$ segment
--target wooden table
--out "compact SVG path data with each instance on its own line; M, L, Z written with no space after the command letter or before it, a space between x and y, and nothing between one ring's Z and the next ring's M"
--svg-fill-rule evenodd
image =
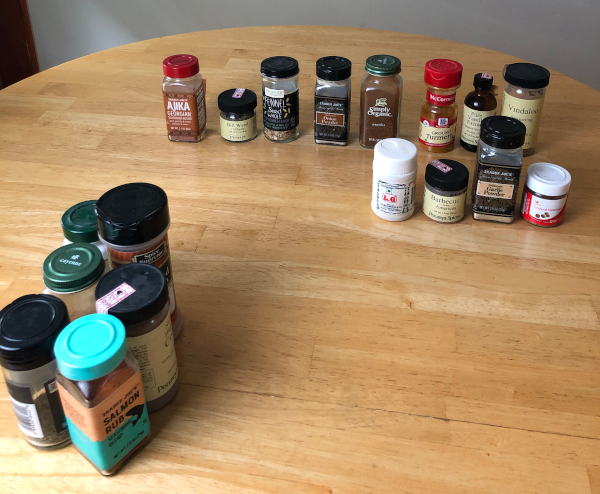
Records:
M43 72L0 92L0 308L21 295L41 291L41 261L61 243L60 216L68 207L124 182L148 181L162 186L170 197L174 275L185 329L177 344L182 387L171 405L152 415L153 441L114 478L104 479L71 447L52 453L37 452L20 437L4 385L0 386L0 491L265 493L584 494L600 493L600 200L599 192L600 93L553 71L545 106L538 153L524 162L549 161L567 167L574 177L564 225L554 229L537 229L519 218L510 226L474 222L470 217L455 225L435 224L420 212L425 164L434 156L419 150L417 211L410 220L399 224L380 220L370 210L372 152L357 144L359 88L366 56L385 52L402 58L404 85L401 136L417 143L418 111L425 94L422 69L429 58L448 57L460 61L465 69L459 101L470 91L474 72L490 71L503 89L500 70L515 57L458 43L402 33L346 28L302 27L265 27L193 33L141 42L91 55ZM272 144L261 136L246 144L229 144L218 135L217 94L235 86L261 91L260 60L281 53L298 58L301 69L301 138L290 144ZM161 91L162 59L179 52L197 54L208 85L208 131L203 142L193 145L167 141ZM331 53L354 60L352 142L345 148L316 146L311 135L315 60ZM459 147L447 155L474 169L475 157Z

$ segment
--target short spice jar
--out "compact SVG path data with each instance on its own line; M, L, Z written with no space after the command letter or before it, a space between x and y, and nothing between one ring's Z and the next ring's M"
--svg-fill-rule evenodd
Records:
M293 141L299 137L299 66L296 59L285 56L275 56L263 60L261 64L264 135L268 140L281 143Z
M471 152L476 152L479 140L481 127L481 121L489 116L493 116L496 114L497 102L494 93L493 76L486 73L477 73L474 77L474 90L467 94L464 101L462 120L462 129L460 138L460 142L463 148Z
M218 98L218 107L220 111L220 126L221 136L226 140L232 142L246 142L254 139L257 135L257 125L255 109L257 105L257 97L255 93L249 89L239 88L223 91Z
M185 142L197 142L201 140L206 128L206 106L205 102L206 82L200 73L198 59L192 55L180 54L167 57L163 62L163 69L164 77L162 86L168 137L170 141Z
M56 374L59 392L73 444L86 459L103 475L113 475L131 455L147 443L150 431L150 426L140 370L134 357L128 352L124 326L116 317L105 314L92 314L79 319L68 325L57 338L54 349L57 361L58 370Z
M466 166L459 162L447 159L432 160L426 167L423 206L423 211L430 219L442 223L455 223L463 219L469 178L469 172Z
M65 304L59 299L50 295L26 295L17 299L0 311L0 362L11 402L21 431L29 444L39 449L46 450L58 449L70 443L70 438L56 383L55 375L57 366L54 354L54 343L60 331L70 322Z
M182 329L182 318L176 302L169 247L168 232L170 225L170 219L167 196L163 189L155 185L146 183L130 183L113 188L101 196L96 205L96 211L100 239L107 245L110 265L114 268L122 264L132 263L151 264L157 267L163 272L169 286L170 313L174 337L177 338Z
M176 395L179 385L177 360L169 310L169 293L165 277L159 269L151 265L133 263L120 266L109 272L101 279L96 288L96 307L98 313L107 313L116 317L125 325L128 349L136 359L140 367L147 407L150 413L166 405Z
M97 222L95 212L96 200L89 200L77 204L68 209L63 215L61 219L61 224L64 235L64 239L62 245L68 245L75 242L83 242L93 244L100 250L105 261L108 259L108 252L106 247L99 239Z
M563 221L565 213L568 192L571 184L571 175L567 170L557 165L549 163L534 163L528 167L526 181L523 193L521 212L523 218L534 225L544 227L552 227L560 225Z
M61 247L50 254L43 263L43 279L45 286L43 293L55 296L63 300L66 305L71 321L85 315L95 313L95 288L100 278L107 269L107 264L102 257L100 250L92 244L78 242Z

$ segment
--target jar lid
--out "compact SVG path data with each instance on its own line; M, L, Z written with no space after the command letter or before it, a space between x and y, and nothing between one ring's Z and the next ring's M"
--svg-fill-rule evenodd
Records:
M409 141L398 138L390 138L381 140L377 143L374 149L374 163L386 166L391 173L401 175L416 172L418 167L417 162L417 149L415 145Z
M66 239L72 242L85 242L90 243L99 241L98 232L98 227L95 212L96 200L89 200L77 204L68 209L63 215L61 221L63 231Z
M43 281L50 290L57 292L70 292L79 291L93 284L104 273L105 265L101 251L93 244L78 242L59 247L47 257L43 264Z
M261 63L261 74L268 77L277 78L286 78L294 76L299 73L299 68L298 61L292 57L282 56L275 56L263 60Z
M239 88L232 89L222 92L218 97L218 109L224 112L240 114L252 112L257 106L257 97L255 93L249 89Z
M126 334L123 323L113 316L106 314L91 314L82 317L72 322L61 332L56 340L54 348L58 369L62 375L71 380L78 381L88 381L100 378L115 369L123 360L127 351Z
M66 306L63 301L52 295L40 294L42 295L27 295L20 297L0 311L0 363L4 368L19 371L23 371L38 368L54 360L54 343L60 332L69 322L69 318Z
M515 149L523 146L526 134L526 126L520 121L510 117L496 115L485 118L481 123L481 132L480 137L483 142L493 147L501 149Z
M557 165L549 163L540 162L530 165L527 171L527 175L526 186L533 191L542 195L551 196L562 196L568 192L571 184L571 175L567 170Z
M504 70L504 78L506 82L519 87L529 89L538 89L547 87L549 83L550 73L545 67L530 63L514 63L506 66Z
M367 58L365 68L366 71L374 75L390 76L395 75L401 72L401 60L396 57L389 55L374 55Z
M329 81L339 81L347 79L351 77L352 62L347 58L335 56L329 56L318 59L316 63L316 74L318 78Z
M199 63L196 56L184 54L179 54L177 55L170 56L163 60L163 72L165 76L179 79L191 77L199 73Z
M135 291L123 299L116 305L108 309L108 314L115 316L126 326L146 321L157 315L169 301L168 287L165 276L159 268L149 264L130 263L122 265L108 272L100 281L96 287L95 295L98 300L125 283L134 289Z
M493 84L493 75L486 73L478 73L474 75L474 80L473 84L476 89L483 90L488 90L492 88Z
M425 66L424 80L426 84L438 88L451 88L459 86L461 84L463 68L461 64L455 61L447 59L432 59L427 62Z
M429 163L426 168L425 177L425 182L432 186L443 191L458 191L464 189L468 186L469 174L468 168L460 162L448 159L436 159Z
M165 231L169 225L170 221L167 196L163 189L155 185L147 183L130 183L113 188L102 195L96 205L96 214L98 221L99 237L109 243L121 246L129 246L144 243L155 238Z

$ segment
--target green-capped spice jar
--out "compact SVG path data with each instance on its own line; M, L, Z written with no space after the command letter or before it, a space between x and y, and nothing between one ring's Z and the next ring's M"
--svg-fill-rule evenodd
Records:
M104 260L108 260L108 252L106 246L100 240L98 234L98 227L95 212L96 200L89 200L77 204L69 208L63 215L61 220L61 224L64 234L63 245L68 245L75 242L83 242L92 244L99 248L102 254Z

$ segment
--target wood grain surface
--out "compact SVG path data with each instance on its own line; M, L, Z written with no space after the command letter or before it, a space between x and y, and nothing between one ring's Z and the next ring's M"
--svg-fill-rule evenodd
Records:
M185 327L177 343L182 388L169 406L151 415L152 441L115 478L102 478L72 446L53 453L36 452L20 436L4 384L0 388L0 492L113 492L467 494L600 494L600 211L598 146L600 142L600 92L552 71L536 154L524 162L549 161L568 168L574 178L563 226L541 230L518 218L511 226L465 220L455 225L436 224L421 213L424 168L434 155L419 151L418 198L415 216L403 223L381 221L370 209L372 152L357 143L359 88L367 56L384 52L401 58L404 85L400 136L417 143L419 108L424 97L423 66L428 59L446 57L461 61L465 70L457 101L463 101L476 71L490 72L502 90L501 67L518 59L474 46L415 35L353 28L305 27L264 27L193 33L141 42L91 55L43 72L0 92L0 308L22 294L41 292L41 263L62 241L60 217L67 208L122 183L147 180L164 188L169 195L174 278ZM228 143L219 136L217 95L233 86L261 91L260 60L273 55L293 55L300 63L301 138L290 144L272 144L260 136L250 143ZM166 135L161 89L163 58L179 52L196 54L207 82L208 132L200 144L170 143ZM351 144L342 148L315 145L311 131L316 58L328 55L342 55L354 61ZM463 162L473 172L476 157L459 147L445 156Z

